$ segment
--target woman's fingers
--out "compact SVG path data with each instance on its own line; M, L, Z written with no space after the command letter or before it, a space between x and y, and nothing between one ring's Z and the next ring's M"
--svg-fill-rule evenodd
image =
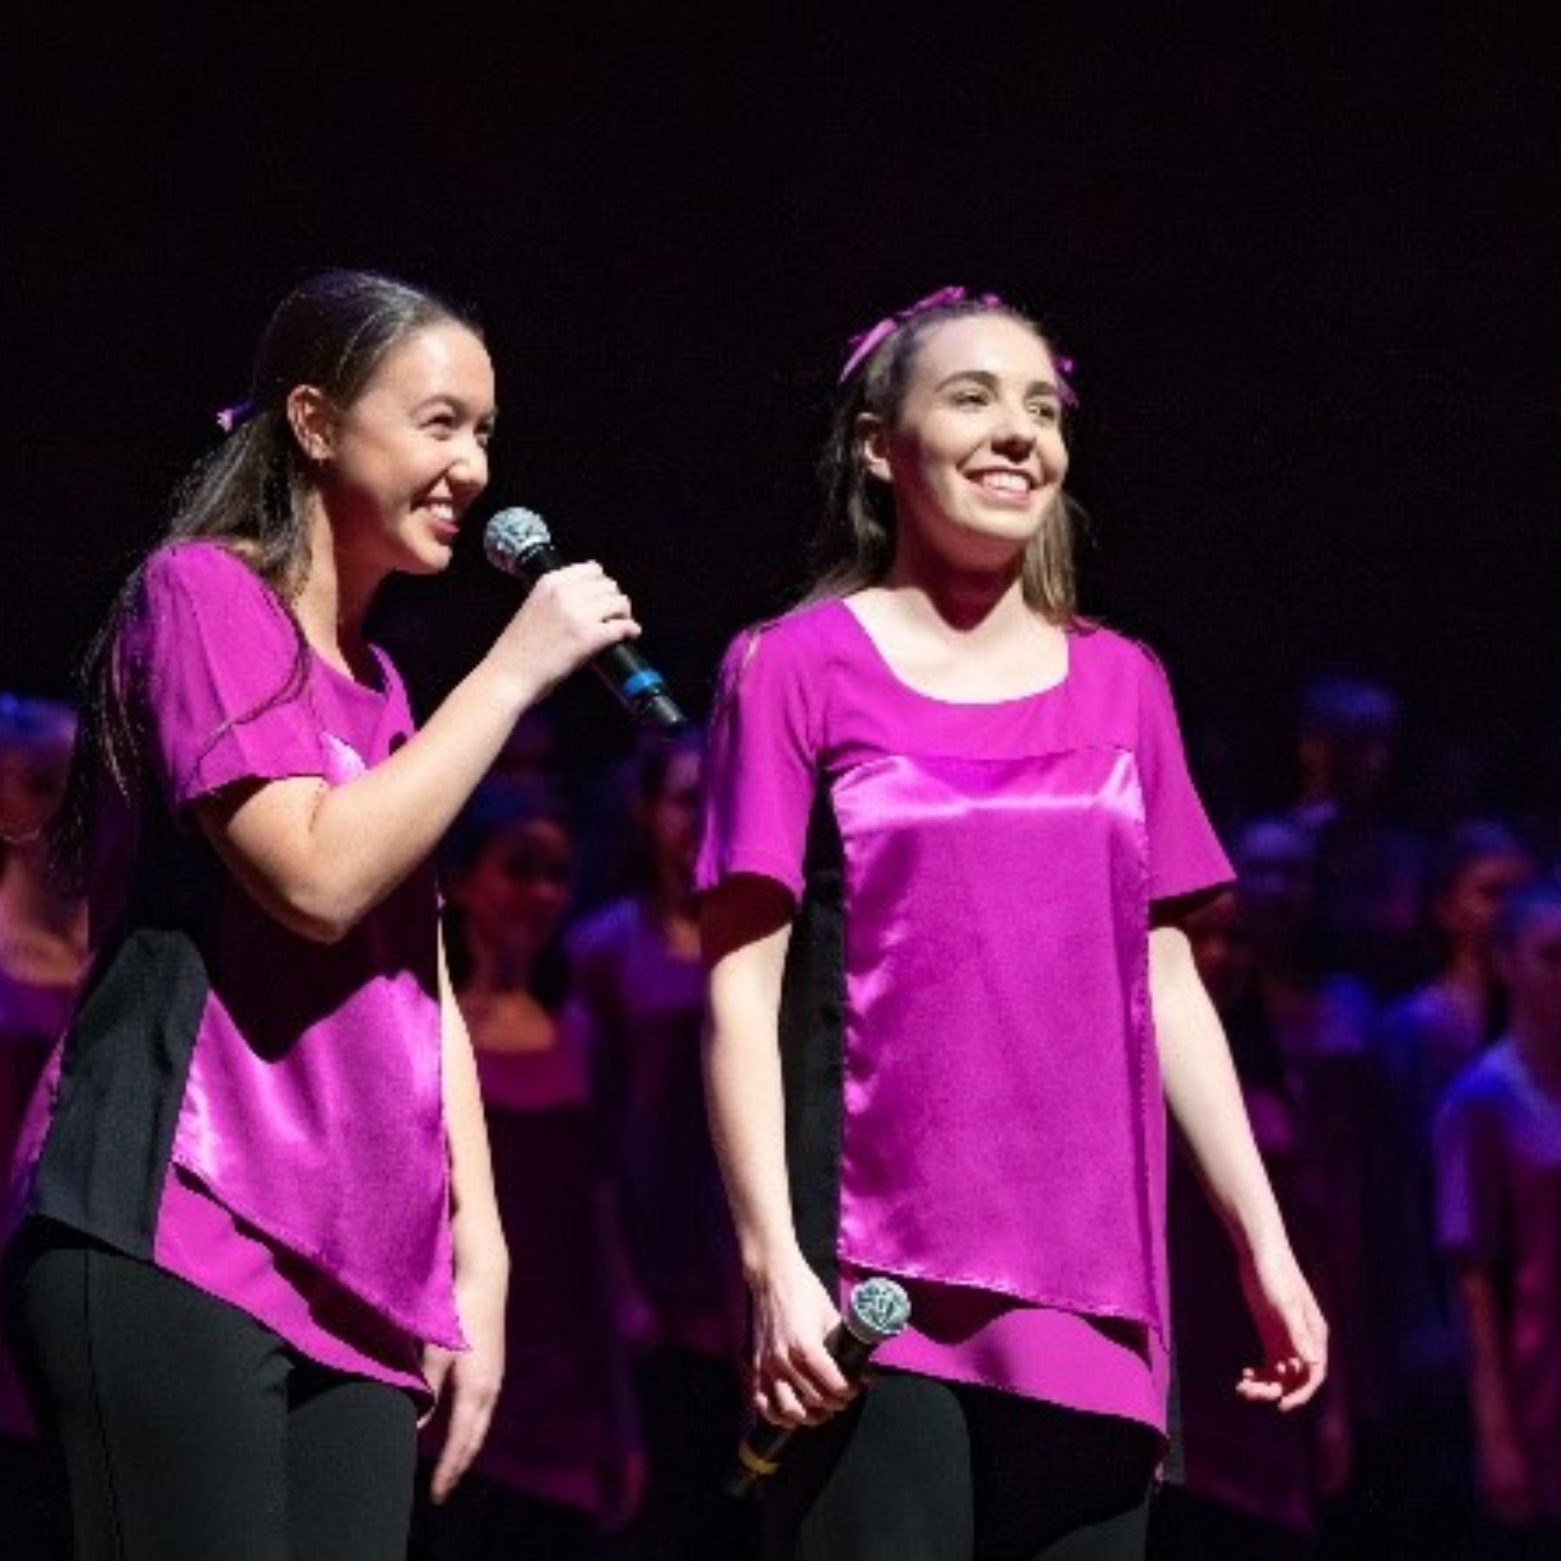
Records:
M787 1426L802 1426L810 1423L811 1413L794 1386L786 1379L776 1379L760 1392L757 1400L761 1415L775 1423Z
M449 1430L439 1455L431 1480L430 1493L436 1505L446 1500L469 1468L483 1445L492 1416L496 1395L483 1388L470 1388L457 1381L455 1394L452 1400Z
M763 1281L755 1283L755 1352L752 1358L752 1401L758 1414L782 1427L815 1424L842 1410L856 1395L857 1388L846 1379L830 1352L827 1341L841 1325L840 1314L831 1296L797 1253L790 1261L778 1263Z
M1324 1381L1325 1369L1320 1363L1306 1360L1297 1354L1266 1362L1262 1367L1245 1368L1236 1389L1239 1395L1250 1402L1272 1404L1283 1411L1293 1410L1310 1400Z
M1283 1412L1298 1408L1313 1397L1327 1376L1328 1326L1312 1294L1287 1247L1243 1271L1243 1284L1266 1358L1263 1365L1245 1370L1235 1390L1249 1402L1272 1404Z
M1251 1402L1272 1404L1283 1411L1290 1411L1308 1402L1321 1386L1327 1375L1326 1348L1308 1337L1304 1345L1283 1346L1260 1366L1245 1369L1237 1386L1238 1394ZM1305 1330L1299 1330L1302 1338L1306 1338Z
M799 1345L781 1354L771 1355L756 1365L754 1403L761 1416L780 1424L793 1425L816 1424L848 1406L859 1389L846 1379L822 1345L811 1348Z

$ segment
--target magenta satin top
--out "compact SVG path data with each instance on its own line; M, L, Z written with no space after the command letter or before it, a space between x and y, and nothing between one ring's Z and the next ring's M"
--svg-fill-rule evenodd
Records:
M454 1303L437 972L437 893L431 866L417 871L336 945L324 947L286 930L226 873L205 925L190 929L202 949L209 985L181 1095L152 1254L159 1265L255 1315L312 1358L424 1392L417 1365L421 1341L464 1346ZM379 686L359 684L306 651L300 681L292 682L300 642L282 604L238 558L215 543L193 542L169 546L152 557L117 648L117 669L144 723L161 806L188 832L190 803L236 781L310 776L341 785L387 758L414 730L403 686L387 657L377 651ZM137 860L138 831L121 811L94 866L90 909L95 952L113 942Z
M1067 675L1053 689L991 704L952 704L914 691L896 676L848 605L836 600L803 609L738 639L727 653L714 717L698 883L703 890L736 873L762 873L802 897L810 816L822 794L838 831L843 890L841 1114L837 1251L842 1281L874 1271L912 1282L913 1325L879 1352L882 1363L995 1386L1076 1407L1129 1416L1163 1429L1169 1315L1164 1237L1166 1127L1148 993L1149 904L1226 882L1231 872L1189 780L1165 675L1144 648L1105 629L1069 633Z

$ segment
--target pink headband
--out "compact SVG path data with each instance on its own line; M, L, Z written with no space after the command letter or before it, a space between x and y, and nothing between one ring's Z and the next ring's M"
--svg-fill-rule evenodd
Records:
M838 384L844 384L879 345L910 319L932 310L967 301L989 308L1003 308L1003 300L996 294L969 295L962 286L947 286L878 321L874 326L850 339L850 353L838 379ZM1077 406L1077 397L1066 377L1074 371L1073 359L1054 354L1058 380L1058 394L1064 405Z

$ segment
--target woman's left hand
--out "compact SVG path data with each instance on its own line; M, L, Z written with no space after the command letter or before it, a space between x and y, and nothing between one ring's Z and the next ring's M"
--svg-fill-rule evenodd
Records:
M1245 1369L1235 1391L1249 1402L1274 1404L1281 1412L1296 1409L1312 1398L1327 1376L1328 1326L1287 1242L1282 1242L1249 1256L1241 1262L1241 1280L1247 1304L1261 1340L1264 1355L1263 1364Z
M448 1397L445 1437L431 1478L430 1493L435 1504L443 1504L479 1453L487 1434L503 1378L505 1347L504 1318L507 1281L502 1272L495 1278L485 1274L456 1279L457 1307L470 1348L458 1354L430 1344L424 1348L423 1373L440 1401Z

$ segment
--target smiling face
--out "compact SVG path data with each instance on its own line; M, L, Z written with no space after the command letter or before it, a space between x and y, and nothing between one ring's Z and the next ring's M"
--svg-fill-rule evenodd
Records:
M493 364L480 338L461 325L445 321L416 332L388 354L357 397L347 407L335 408L319 391L299 386L289 399L289 412L299 443L314 463L319 492L339 556L357 571L376 577L395 571L432 574L448 566L460 519L488 481L487 447L495 419Z
M861 425L863 460L870 475L891 485L894 494L898 563L924 556L959 568L1011 568L1059 500L1068 462L1061 426L1062 407L1056 369L1045 343L1026 324L998 312L955 318L930 330L918 344L898 414L887 422L865 415Z

